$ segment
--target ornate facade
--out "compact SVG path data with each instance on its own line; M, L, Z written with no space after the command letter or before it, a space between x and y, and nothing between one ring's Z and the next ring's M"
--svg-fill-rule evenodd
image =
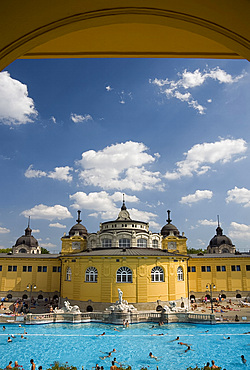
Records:
M78 303L82 310L92 309L97 310L104 309L117 300L117 294L118 288L122 290L127 301L140 309L154 309L157 304L182 298L210 295L206 287L209 283L215 285L215 293L230 297L241 297L248 296L250 291L250 254L235 253L235 247L218 224L215 236L211 239L206 254L188 255L186 243L187 239L172 222L169 211L166 225L162 228L160 233L152 233L147 222L132 220L124 202L116 220L101 223L98 233L88 233L80 218L80 210L75 225L61 238L62 244L61 254L40 254L38 243L31 234L32 230L28 226L24 236L20 237L13 248L13 254L0 254L0 296L17 297L27 297L29 284L35 284L37 288L31 295L39 298L52 297L56 296L69 299Z

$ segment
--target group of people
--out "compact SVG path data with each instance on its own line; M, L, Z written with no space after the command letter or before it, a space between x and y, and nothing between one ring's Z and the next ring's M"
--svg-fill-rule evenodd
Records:
M114 359L112 361L111 365L110 370L117 370L118 368L116 364L120 365L119 366L122 364L117 361L116 357L114 357ZM115 347L112 351L108 352L108 355L106 355L99 358L102 360L106 360L104 359L109 358L113 355L112 354L116 352L116 351ZM91 369L98 370L104 370L104 367L103 366L99 366L97 363L96 366Z
M10 343L13 341L11 340L17 337L13 334L12 333L9 337L8 335L7 342ZM25 335L21 334L20 334L22 340L23 339L27 339L28 338L23 336ZM3 325L3 331L7 330L6 329L5 325L4 327ZM24 334L27 334L26 330L24 328ZM19 327L21 327L21 324L19 324Z
M18 364L18 361L15 361L14 363L14 367L12 367L12 361L10 361L8 365L7 364L6 369L10 370L14 368L20 368L18 367L22 368L23 366ZM36 368L36 366L33 359L31 359L30 362L31 366L31 370L35 370ZM40 366L39 365L38 370L42 370L42 366Z

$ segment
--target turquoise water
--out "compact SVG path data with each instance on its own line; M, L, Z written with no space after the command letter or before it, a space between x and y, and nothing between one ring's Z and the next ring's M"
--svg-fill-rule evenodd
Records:
M250 368L250 334L245 335L242 333L250 331L250 325L246 324L232 325L234 324L218 325L170 324L152 329L152 324L137 324L125 329L118 326L93 323L89 324L57 324L20 326L8 323L4 332L0 326L0 367L4 368L10 361L18 360L25 370L30 369L30 358L34 359L37 369L41 364L45 370L55 361L66 362L81 369L83 365L85 370L89 370L97 363L104 366L105 370L110 369L112 358L116 357L118 362L131 365L133 370L139 370L142 366L156 370L156 366L161 370L184 370L189 366L201 366L208 361L214 360L217 365L228 370L234 370L247 368L241 362L240 356L243 354L247 360L248 365ZM190 344L192 349L185 353L186 346L178 344L178 341L172 341L178 336L180 337L179 341ZM104 356L115 348L116 352L112 357L102 360L99 356ZM8 334L16 334L12 343L7 343ZM19 335L24 333L24 327L27 332L26 339L21 339ZM149 351L158 357L158 361L149 357ZM105 336L96 336L104 332ZM120 332L114 331L115 326ZM231 339L222 339L229 336ZM156 335L164 333L160 336Z

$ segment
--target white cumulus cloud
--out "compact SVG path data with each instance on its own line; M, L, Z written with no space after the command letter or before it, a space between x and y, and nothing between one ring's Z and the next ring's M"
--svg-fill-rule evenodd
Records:
M76 162L76 163L82 167L78 175L85 185L92 185L101 187L105 189L119 189L117 190L129 189L136 191L155 188L160 189L162 188L161 179L161 174L158 172L152 172L144 167L152 163L153 163L158 156L155 157L147 153L148 148L142 143L127 141L128 142L115 144L107 147L99 151L90 150L86 152L82 153L82 159Z
M243 205L243 207L250 207L250 190L243 187L244 188L239 188L235 186L235 188L230 190L228 190L227 195L226 202L228 203L232 202Z
M0 120L3 124L10 125L18 125L25 124L29 122L33 122L37 115L33 99L28 96L28 90L26 85L17 80L13 79L7 71L3 71L5 72L0 72Z
M3 234L11 232L10 231L8 228L0 227L0 234Z
M158 87L159 87L161 93L165 95L168 99L175 98L181 101L187 103L191 107L198 111L199 114L204 114L206 109L206 108L195 100L189 90L195 88L202 86L205 82L209 79L216 81L220 83L229 84L235 83L245 76L245 72L239 75L234 77L218 67L212 69L208 69L201 71L198 69L193 72L189 71L185 69L182 73L179 73L179 79L174 80L164 79L160 79L156 78L148 81ZM206 102L211 103L213 99L209 98Z
M116 192L110 196L105 190L100 192L94 192L87 194L83 192L78 192L70 196L70 200L74 202L72 206L75 209L84 209L94 211L93 213L89 214L89 216L96 217L100 217L104 220L109 220L116 219L121 208L123 197L123 193ZM141 211L135 208L129 208L127 203L138 203L139 199L134 196L130 196L125 194L125 202L128 210L132 219L139 220L146 222L152 221L158 216L151 212Z
M216 221L211 220L213 219L209 220L205 219L203 220L198 220L198 223L203 226L217 226L218 224L218 222Z
M46 177L51 178L55 180L71 182L73 178L71 173L69 172L73 171L73 168L68 166L62 167L56 167L53 171L47 172L39 170L34 170L32 165L31 164L25 172L25 177L30 178L37 178Z
M205 199L211 199L213 195L213 192L209 190L197 190L194 194L190 194L186 196L183 196L180 201L181 204L190 204L198 202Z
M35 233L40 233L40 230L38 229L32 229L32 232Z
M230 226L229 233L230 238L240 240L244 240L249 241L250 237L250 225L235 223L237 222L231 222Z
M39 170L35 170L33 169L33 165L31 164L25 172L25 177L30 178L35 178L46 177L47 175L47 173L43 171Z
M226 163L230 161L235 157L244 153L247 149L247 144L245 140L241 139L220 139L222 140L212 143L207 143L197 144L192 147L188 152L183 154L187 157L183 160L176 163L177 170L170 172L166 172L165 176L168 180L172 180L179 179L184 176L193 176L193 174L201 175L205 173L210 170L212 164L214 164L218 162L222 164Z
M91 115L90 114L80 115L79 115L75 113L71 113L71 117L70 115L71 120L75 123L83 122L92 121L93 119Z
M53 220L58 219L60 220L68 218L72 218L72 216L67 207L61 206L62 205L47 206L43 204L39 204L30 209L24 211L20 213L26 217L32 216L30 217L33 219L44 219L52 221Z
M58 223L51 223L50 222L49 227L60 228L66 228L66 225L61 224L57 222Z
M71 174L70 175L70 171L73 171L73 168L68 166L64 166L66 167L56 167L54 170L54 171L49 172L48 177L54 179L61 181L63 180L69 182L71 182L73 178Z

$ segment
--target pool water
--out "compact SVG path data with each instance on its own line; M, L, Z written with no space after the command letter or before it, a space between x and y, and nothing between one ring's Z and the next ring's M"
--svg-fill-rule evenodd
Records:
M202 366L208 361L214 360L217 365L228 370L243 369L247 366L242 364L240 356L243 354L250 366L250 334L242 334L250 331L250 324L203 325L197 324L170 324L160 327L152 328L152 324L148 323L131 325L124 329L118 326L95 323L85 324L59 324L19 326L15 324L7 324L5 332L0 328L0 368L4 368L9 362L17 360L19 364L23 366L24 370L30 369L30 359L33 358L37 369L41 364L45 370L55 361L61 362L76 366L80 370L84 367L84 370L90 370L97 363L104 366L105 370L110 369L112 359L116 357L117 361L125 365L131 365L133 370L139 370L143 367L156 370L156 366L161 370L185 370L190 366ZM115 348L116 349L111 358L99 359ZM178 340L191 345L191 350L185 353L187 346L178 344ZM7 337L12 334L16 336L11 343L7 343ZM26 339L21 339L20 335L24 333L24 328L27 332ZM149 352L158 357L158 361L149 357ZM104 332L105 336L97 336ZM181 338L174 341L177 336ZM113 329L118 328L119 332Z

